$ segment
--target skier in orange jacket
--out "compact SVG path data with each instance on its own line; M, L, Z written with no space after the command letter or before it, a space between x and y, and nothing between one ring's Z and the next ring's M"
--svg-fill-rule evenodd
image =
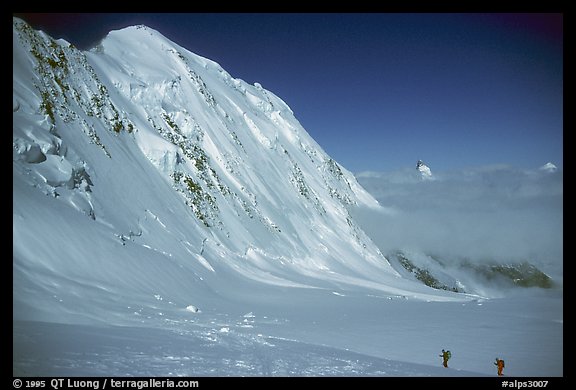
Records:
M504 360L500 359L497 356L495 363L494 361L494 365L496 365L498 369L498 376L502 376L503 375L502 372L505 366Z

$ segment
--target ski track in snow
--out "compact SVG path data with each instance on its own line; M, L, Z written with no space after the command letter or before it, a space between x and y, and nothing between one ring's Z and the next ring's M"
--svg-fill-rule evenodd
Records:
M316 296L305 293L294 295L295 308L285 303L275 310L268 304L251 306L257 310L241 314L240 306L232 308L221 306L216 313L213 309L194 313L180 309L169 310L170 302L133 317L142 319L125 326L101 326L15 321L13 325L13 375L18 376L347 376L493 376L492 360L496 354L507 361L507 375L518 376L562 376L562 310L556 297L540 297L510 298L462 303L441 303L383 299L379 297L345 297L316 291ZM451 349L453 356L448 370L440 367L441 359L437 357L441 348ZM306 297L318 301L307 306Z
M448 374L440 368L376 358L324 346L312 345L286 339L219 330L178 332L148 328L102 328L78 325L21 322L15 324L15 358L13 376L156 376L171 377L222 376L440 376ZM449 376L478 376L478 373L452 370ZM26 353L33 346L33 353Z

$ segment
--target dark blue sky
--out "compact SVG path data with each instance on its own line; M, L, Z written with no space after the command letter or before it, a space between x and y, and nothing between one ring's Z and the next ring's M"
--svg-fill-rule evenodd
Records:
M216 61L233 76L251 83L257 82L286 101L305 128L330 155L351 171L387 171L414 166L420 158L435 171L491 164L508 164L521 168L536 168L549 161L561 168L563 164L563 18L560 14L164 14L16 14L34 27L85 49L97 43L110 30L136 24L145 24L193 52Z

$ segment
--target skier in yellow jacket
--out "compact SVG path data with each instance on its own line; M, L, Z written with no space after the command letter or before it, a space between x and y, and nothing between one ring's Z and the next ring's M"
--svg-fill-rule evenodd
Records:
M443 358L443 365L446 369L448 366L448 361L451 357L451 352L449 351L445 351L443 348L442 350L442 354L440 355L439 356Z

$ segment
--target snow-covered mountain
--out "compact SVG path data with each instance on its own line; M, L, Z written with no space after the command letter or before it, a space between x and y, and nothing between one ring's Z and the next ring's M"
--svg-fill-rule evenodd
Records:
M430 179L432 178L432 174L431 170L423 161L419 160L418 161L416 166L416 170L419 171L422 179Z
M428 287L412 274L392 266L355 218L357 211L382 214L384 208L356 182L354 176L326 154L302 127L286 103L256 82L253 86L231 76L216 63L189 52L148 27L138 26L111 32L97 47L83 53L64 40L55 40L14 17L13 30L13 375L165 375L368 375L463 376L492 374L493 350L503 348L516 360L516 375L561 375L562 310L556 298L494 304L477 296ZM509 338L484 325L487 308L493 313L520 311L501 320L501 329L526 329L527 334L545 333L546 346L524 342L522 337ZM436 354L448 343L455 354L454 370L441 368ZM461 311L454 326L447 329L446 316ZM416 268L424 264L409 256ZM528 305L531 316L521 310ZM464 337L472 330L476 337Z
M552 173L557 171L558 170L557 166L550 162L549 162L538 168L543 171Z
M378 208L378 203L359 186L353 176L324 152L306 132L283 101L257 83L251 85L232 77L217 64L187 51L148 27L138 26L112 32L94 49L84 53L63 40L57 41L14 18L13 132L14 160L14 266L16 315L60 318L64 312L73 317L92 315L73 298L86 290L114 302L119 291L147 299L159 295L181 296L181 306L197 305L228 277L235 281L255 280L270 285L312 287L359 285L383 292L433 298L433 291L403 280L349 214L349 208L360 206ZM61 290L61 279L79 280L74 290ZM94 301L89 312L99 309Z

